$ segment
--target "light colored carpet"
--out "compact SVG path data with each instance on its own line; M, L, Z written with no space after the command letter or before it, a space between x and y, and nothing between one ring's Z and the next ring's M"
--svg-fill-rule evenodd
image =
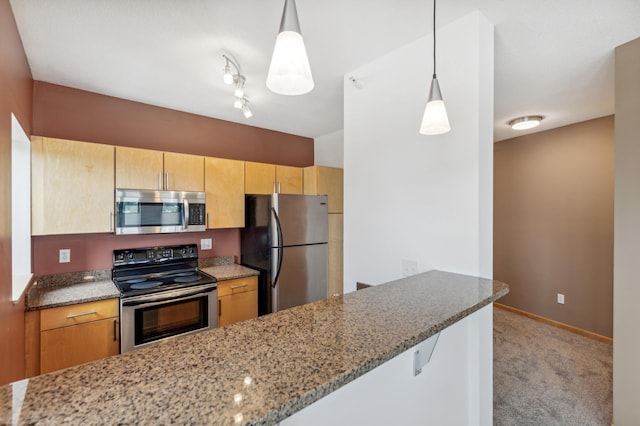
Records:
M612 346L495 307L494 312L494 424L507 426L542 425L587 425L610 426L612 416Z

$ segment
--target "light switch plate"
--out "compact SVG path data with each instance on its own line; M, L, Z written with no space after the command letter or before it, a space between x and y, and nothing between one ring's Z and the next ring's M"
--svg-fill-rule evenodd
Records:
M70 256L71 252L70 249L60 249L59 252L59 263L70 263Z
M200 246L201 250L208 250L212 249L212 239L210 238L200 239Z
M564 304L565 302L564 294L558 293L557 296L557 303L560 304Z

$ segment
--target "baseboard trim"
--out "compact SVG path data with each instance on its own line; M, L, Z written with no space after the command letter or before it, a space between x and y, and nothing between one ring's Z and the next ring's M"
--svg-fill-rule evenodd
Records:
M609 337L578 328L573 326L525 311L502 304L494 302L494 306L497 308L512 312L550 325L572 332L576 334L596 340L608 344L613 345L613 339Z

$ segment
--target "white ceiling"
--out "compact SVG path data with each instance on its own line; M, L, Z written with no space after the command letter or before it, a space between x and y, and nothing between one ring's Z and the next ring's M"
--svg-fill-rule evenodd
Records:
M288 97L271 93L264 84L283 6L283 0L10 0L34 79L179 110L314 138L343 129L343 76L352 70L431 32L432 2L415 0L297 0L298 13L315 83L314 91L304 96ZM520 115L543 114L546 118L541 126L530 132L544 130L611 114L614 110L614 47L640 36L640 0L441 0L438 4L437 20L440 27L471 11L480 10L495 24L495 140L501 140L520 135L506 126L507 121ZM222 82L223 52L235 58L247 79L246 90L254 116L247 120L233 105L232 89ZM438 51L438 57L456 53ZM425 74L425 86L429 84L430 76ZM446 76L439 76L441 84L445 84Z

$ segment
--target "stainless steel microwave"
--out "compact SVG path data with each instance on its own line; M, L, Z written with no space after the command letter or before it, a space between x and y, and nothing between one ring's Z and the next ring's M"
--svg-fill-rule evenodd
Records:
M206 198L204 192L171 191L147 190L115 189L115 231L116 235L191 232L206 231L206 213L205 202Z

